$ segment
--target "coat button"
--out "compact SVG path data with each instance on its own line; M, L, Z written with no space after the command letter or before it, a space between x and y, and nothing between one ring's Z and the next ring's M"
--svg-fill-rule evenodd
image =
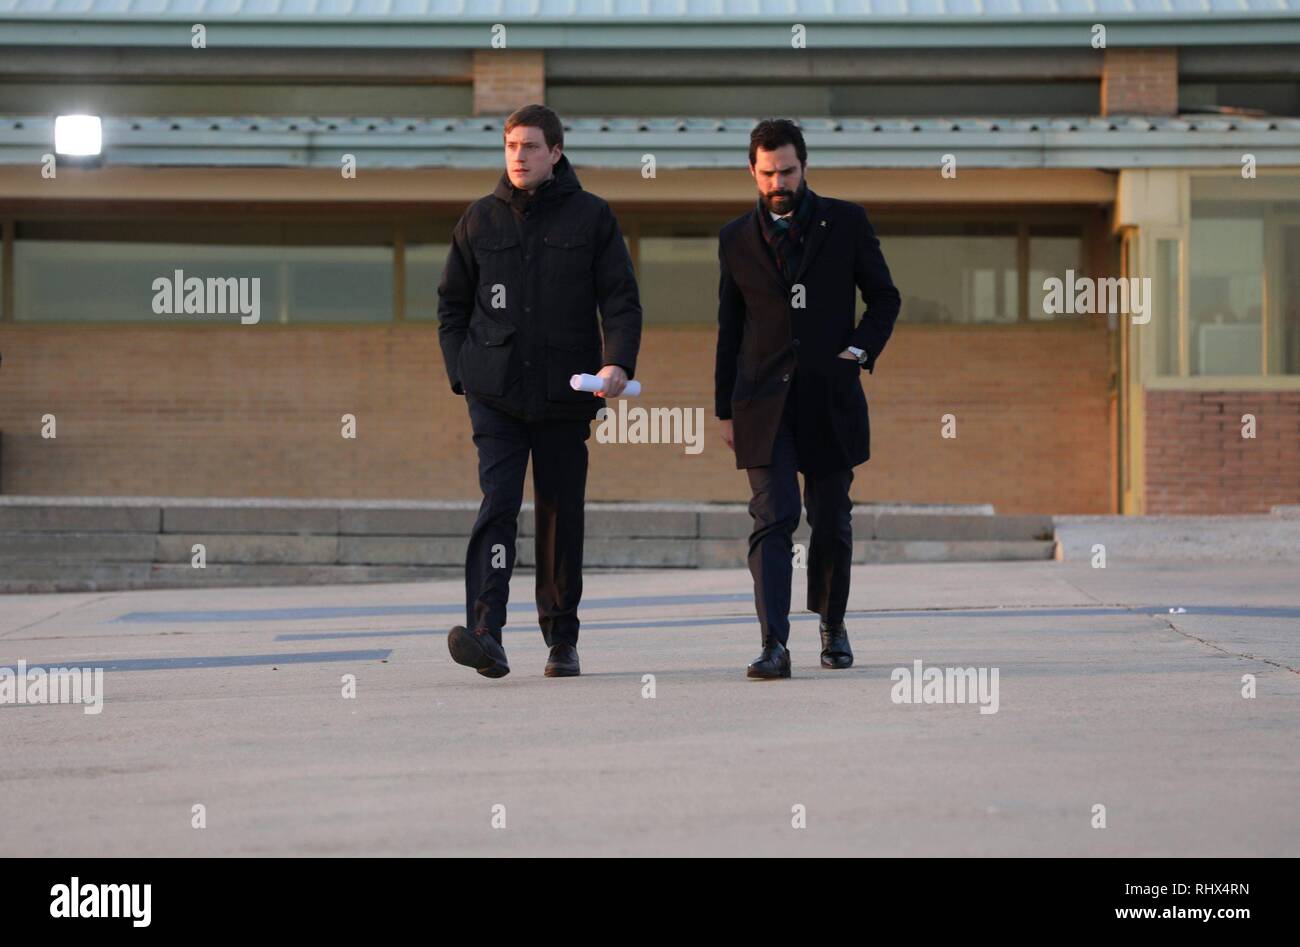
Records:
M796 338L792 340L792 345L797 348L800 344L800 339Z
M531 365L531 361L525 360L523 364L524 364L525 367L530 367Z
M784 382L788 381L790 376L787 374L782 376L782 381Z

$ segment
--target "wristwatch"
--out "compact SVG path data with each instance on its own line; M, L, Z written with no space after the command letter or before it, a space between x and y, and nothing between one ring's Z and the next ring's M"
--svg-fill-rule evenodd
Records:
M867 354L863 349L853 346L847 346L847 350L855 356L858 360L859 364L865 364L867 358Z

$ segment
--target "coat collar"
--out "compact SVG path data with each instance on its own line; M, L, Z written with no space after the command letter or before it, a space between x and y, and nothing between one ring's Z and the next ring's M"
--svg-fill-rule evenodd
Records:
M798 283L810 264L824 244L834 222L830 204L807 187L804 199L814 201L813 212L809 220L807 236L799 268L792 282ZM763 223L759 215L768 211L759 203L751 214L747 231L752 245L750 250L760 260L760 264L785 292L789 287L767 248L762 231Z

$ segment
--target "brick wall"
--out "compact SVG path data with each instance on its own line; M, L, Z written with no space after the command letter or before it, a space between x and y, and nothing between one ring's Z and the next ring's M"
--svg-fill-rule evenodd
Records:
M506 115L527 104L543 104L545 97L545 79L544 52L539 50L488 49L473 51L473 109L475 115Z
M1178 65L1177 48L1108 48L1104 50L1100 111L1101 115L1173 115L1178 113Z
M0 327L1 488L8 494L477 498L476 466L464 403L447 388L433 324L330 327L69 327L12 325ZM954 328L900 327L873 375L862 375L871 411L873 460L856 470L855 499L924 502L991 502L1007 513L1098 513L1111 511L1112 435L1107 391L1107 337L1104 320L1077 327ZM592 436L589 498L748 500L747 481L718 437L712 413L713 329L661 327L646 330L638 376L648 388L642 405L702 407L706 421L705 451L688 456L681 445L601 445ZM40 438L40 417L48 412L57 416L57 440ZM957 439L940 438L941 415L957 415ZM342 439L340 417L357 415L358 439Z
M1300 392L1228 391L1147 391L1146 396L1146 511L1151 514L1266 513L1271 505L1300 503ZM1256 419L1256 438L1242 438L1242 415L1253 414Z

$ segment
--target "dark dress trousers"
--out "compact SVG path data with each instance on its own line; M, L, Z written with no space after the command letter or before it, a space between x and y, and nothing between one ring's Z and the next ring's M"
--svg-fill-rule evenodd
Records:
M528 460L531 455L536 516L536 599L546 644L577 643L589 426L605 400L569 387L572 374L597 372L606 364L620 365L633 378L640 341L642 316L632 263L614 215L604 200L583 190L567 158L562 156L549 180L531 196L514 188L504 172L493 194L474 202L457 223L438 292L439 339L451 390L466 395L484 497L469 539L466 563L467 629L487 628L500 642L515 559L517 524Z
M763 640L787 641L792 568L792 536L801 515L796 471L805 474L804 499L812 532L808 556L808 608L830 623L842 620L847 604L852 549L850 488L853 467L870 459L868 412L857 361L837 357L851 345L864 350L864 366L871 372L892 331L902 303L864 208L806 191L803 199L815 201L797 271L787 281L761 233L760 206L723 226L719 236L719 330L715 368L715 414L733 421L736 466L747 470L752 492L749 563ZM858 293L868 307L860 321L855 317Z

